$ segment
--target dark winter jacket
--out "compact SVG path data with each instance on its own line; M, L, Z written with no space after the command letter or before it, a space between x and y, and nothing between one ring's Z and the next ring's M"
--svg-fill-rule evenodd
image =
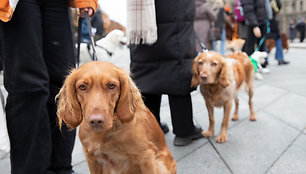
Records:
M192 91L190 87L192 75L192 66L193 60L196 55L194 31L193 30L193 24L195 12L195 0L155 0L158 35L158 39L156 43L150 46L148 45L131 45L130 48L131 60L130 69L133 79L136 83L137 87L144 93L157 94L184 95L188 94Z
M266 11L265 6L265 0L243 0L242 3L243 10L245 19L246 19L246 24L249 26L254 27L259 26L265 23L267 19Z

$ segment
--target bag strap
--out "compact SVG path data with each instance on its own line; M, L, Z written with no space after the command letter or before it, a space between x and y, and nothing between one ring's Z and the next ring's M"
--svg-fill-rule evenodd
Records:
M92 58L93 61L97 61L96 50L95 51L94 41L91 30L91 23L90 18L88 13L86 12L85 14L85 18L87 26L88 31L90 38L90 43L92 47L93 51ZM80 47L82 31L82 24L83 18L79 17L78 24L78 40L77 57L77 67L79 67L80 57Z

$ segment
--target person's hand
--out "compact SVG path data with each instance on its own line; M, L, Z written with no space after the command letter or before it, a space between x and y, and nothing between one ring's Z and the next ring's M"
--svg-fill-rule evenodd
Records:
M255 36L255 37L260 38L262 36L260 28L257 26L253 28L253 32Z
M86 8L81 8L79 9L80 13L80 17L85 18L86 11L89 15L90 16L92 16L94 12L93 8L89 7L84 7Z

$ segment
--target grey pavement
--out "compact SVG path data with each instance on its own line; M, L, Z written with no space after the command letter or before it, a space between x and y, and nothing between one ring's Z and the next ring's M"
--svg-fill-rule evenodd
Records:
M218 135L221 125L223 109L215 109L215 136L209 139L203 138L195 141L191 144L185 147L176 147L172 145L174 135L170 130L172 130L168 100L166 95L163 95L161 109L161 119L169 125L170 132L165 135L169 148L177 163L178 174L202 174L206 173L219 174L225 174L229 173L240 174L261 174L265 173L272 174L299 174L306 173L306 63L306 43L300 44L294 43L287 54L285 54L285 58L290 61L290 65L286 65L278 66L273 57L273 50L269 62L270 74L264 74L264 80L261 81L255 80L255 93L253 102L258 119L255 123L248 120L249 114L247 96L243 91L239 93L240 99L240 120L236 121L230 121L230 125L228 131L228 142L221 144L215 143L215 137ZM204 129L208 129L208 115L203 98L198 90L192 93L193 110L195 123L199 125ZM73 167L76 172L84 174L88 174L89 172L79 139L77 137L73 155ZM126 48L125 50L117 52L110 61L116 65L129 70L129 53ZM9 154L0 151L0 173L6 174L10 172ZM81 57L83 62L91 61L84 54Z

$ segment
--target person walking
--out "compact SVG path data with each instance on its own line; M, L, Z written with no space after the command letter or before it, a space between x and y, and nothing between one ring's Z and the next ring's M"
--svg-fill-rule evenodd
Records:
M71 162L71 156L74 145L75 137L75 131L71 131L65 126L60 130L57 122L55 96L59 91L67 74L75 65L74 47L70 22L68 4L76 8L80 8L81 18L87 11L91 16L96 8L97 0L1 0L0 3L0 52L2 59L4 70L4 85L8 92L6 108L7 127L11 146L10 156L11 174L69 174L73 173Z
M291 18L289 25L289 36L291 43L293 42L296 36L296 30L295 21L292 19Z
M266 23L268 19L266 9L266 0L245 0L241 1L243 9L244 14L245 22L247 26L247 38L242 50L242 51L246 52L249 56L255 51L254 47L256 42L257 46L258 45L260 41L265 35L267 28L267 27ZM259 47L258 51L265 51L266 44L263 41L262 43ZM262 66L265 68L268 64L268 63L267 59Z
M224 55L225 47L226 35L225 26L225 22L228 26L232 26L232 24L229 17L226 13L224 9L224 4L223 0L216 0L214 4L213 10L214 10L215 15L217 18L214 24L221 32L221 38L214 41L213 42L213 50L216 51L217 51L217 41L220 41L220 45L219 50L218 52L222 55Z
M281 4L280 0L270 0L273 14L273 17L270 21L269 19L270 27L270 31L271 32L267 33L266 39L274 39L275 41L275 45L276 49L275 58L278 62L278 65L284 65L289 64L289 61L285 61L284 58L283 52L282 43L281 37L279 29L279 23L276 18L281 8Z
M209 39L209 30L211 29L212 25L212 23L216 21L216 15L213 11L208 1L206 0L196 0L196 12L194 22L194 29L197 34L208 50L212 50L213 48L213 41ZM198 43L197 39L196 41L195 39L197 51L200 52L202 49Z
M195 89L191 89L192 67L193 60L197 54L195 46L195 40L193 26L195 11L195 0L170 0L166 1L162 0L155 0L157 31L157 38L156 42L150 45L140 44L148 38L142 39L137 43L130 44L130 53L131 59L130 70L134 81L142 93L146 106L149 108L156 118L165 134L168 130L168 126L162 123L160 117L160 112L161 98L163 94L168 95L173 129L175 136L173 143L176 146L184 146L189 144L194 140L202 137L202 129L193 123L193 117L192 102L190 92Z
M298 21L298 23L296 25L296 30L299 31L300 35L300 42L301 44L304 40L305 36L305 32L306 26L304 18L301 17Z

